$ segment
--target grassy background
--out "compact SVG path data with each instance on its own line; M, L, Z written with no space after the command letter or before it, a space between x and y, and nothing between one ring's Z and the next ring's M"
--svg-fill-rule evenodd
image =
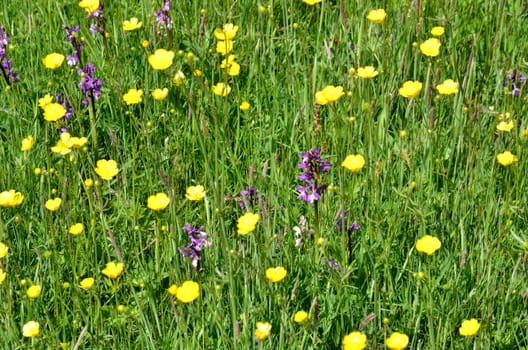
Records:
M526 74L527 10L522 1L457 1L403 2L327 1L311 7L298 0L174 2L172 42L156 30L154 13L163 5L158 1L106 1L104 11L110 51L106 54L101 36L89 34L89 21L76 1L25 0L0 5L0 21L12 38L7 54L21 81L8 88L4 80L0 94L0 191L14 189L26 196L20 208L1 208L1 240L11 249L2 262L8 276L0 287L0 337L5 348L49 348L314 349L339 349L343 336L357 329L369 313L376 317L361 330L368 336L368 348L384 348L384 340L393 330L408 334L411 349L525 349L528 345L528 257L526 159L526 93L516 98L504 92L503 82L508 70L515 67ZM97 77L104 78L103 93L96 105L98 140L95 149L88 111L82 106L77 71L64 65L54 72L43 67L42 58L50 52L72 53L61 24L79 25L86 42L83 59L94 62ZM296 248L294 228L304 214L311 229L315 228L314 207L297 199L298 153L317 146L333 165L324 180L333 186L318 204L321 245L309 236ZM89 139L88 148L63 157L49 151L60 137L56 126L44 120L36 101L47 93L65 95L75 108L69 132ZM240 27L232 50L241 66L240 76L227 78L221 68L213 30L229 21ZM197 272L177 249L189 242L183 224L204 225L214 244L203 251L202 272ZM236 236L236 221L242 214L239 190L256 187L261 197L250 208L262 217L255 231L244 237ZM171 299L166 288L190 279L200 283L201 298L187 305ZM116 179L87 188L83 180L97 177L93 168L101 158L117 160L121 171ZM339 210L350 210L350 222L357 220L361 227L353 236L352 262L348 263L347 236L336 229L335 218ZM157 47L175 50L176 60L166 72L153 71L146 58ZM445 26L439 57L423 56L416 44L428 39L433 26ZM327 85L342 85L347 93L338 102L317 108L314 103L315 92ZM100 274L106 263L119 258L108 231L112 231L125 262L125 273L112 282ZM414 250L415 241L426 233L440 238L443 247L430 258ZM146 208L147 197L160 191L171 194L171 205L160 213ZM425 84L419 97L410 101L397 94L402 82L417 79ZM340 166L348 153L366 157L366 167L356 175ZM457 334L461 321L475 317L482 323L477 335L468 339ZM438 96L433 86L449 78L459 82L460 90L455 96ZM184 196L187 186L203 184L208 196L203 202L188 202ZM271 338L257 344L252 335L258 320L272 323ZM288 276L277 285L265 280L265 269L280 265L288 269ZM349 69L372 64L381 73L370 81L349 74ZM41 323L41 336L32 340L22 338L22 325L31 319ZM129 107L121 99L129 88L144 88L143 103ZM510 112L516 126L510 133L494 129L503 113ZM495 155L509 149L520 161L506 168L498 164ZM227 79L233 90L225 99L214 95L210 86ZM384 7L388 15L381 25L366 21L368 10ZM122 32L122 21L137 16L144 24L138 31ZM149 94L155 87L169 87L170 93L166 101L154 101ZM45 200L57 196L63 199L60 211L52 213L43 208ZM42 284L43 293L32 301L24 294L30 284ZM37 141L31 152L20 152L20 142L29 134ZM309 312L309 321L295 325L292 315L301 308ZM81 236L68 235L68 227L79 221L87 227ZM85 292L78 284L84 277L96 277L95 288ZM188 77L184 86L173 86L172 77L179 69ZM342 269L329 269L327 258L340 262ZM243 100L252 106L245 112L238 109ZM192 75L196 68L204 72L200 78ZM414 277L423 270L424 279Z

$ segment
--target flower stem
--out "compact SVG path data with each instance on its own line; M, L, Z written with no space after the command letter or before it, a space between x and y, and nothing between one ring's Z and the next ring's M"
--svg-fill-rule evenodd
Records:
M93 147L96 151L98 145L97 138L97 131L96 124L97 120L96 118L95 103L93 90L89 90L89 109L90 121L91 131L93 143Z
M11 83L9 78L4 68L5 67L0 67L2 72L2 74L8 86L11 86Z
M319 226L319 212L318 201L314 201L314 233L316 242L319 237L319 231L320 233Z

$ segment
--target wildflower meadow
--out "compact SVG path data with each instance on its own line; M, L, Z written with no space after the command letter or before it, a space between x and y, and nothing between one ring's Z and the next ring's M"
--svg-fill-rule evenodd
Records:
M528 71L528 7L523 0L472 1L250 0L187 1L163 0L3 0L0 11L0 346L10 349L528 349L528 92L525 88Z

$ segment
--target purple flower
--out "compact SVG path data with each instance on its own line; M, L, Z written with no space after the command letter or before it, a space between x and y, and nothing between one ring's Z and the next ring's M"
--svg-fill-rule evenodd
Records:
M92 62L88 62L84 67L78 69L77 72L81 77L81 81L79 82L79 86L85 95L85 98L81 101L85 106L89 106L89 99L93 98L94 101L98 100L98 99L101 94L101 89L103 80L99 78L95 78L93 75L96 70Z
M68 25L63 24L63 27L67 32L66 36L68 41L72 44L74 50L72 55L67 55L66 58L68 66L72 67L77 65L81 63L81 56L80 56L84 46L84 41L78 39L78 34L80 30L79 24L73 27L66 26Z
M203 232L204 226L198 228L194 228L190 226L190 224L186 223L183 228L188 234L188 236L191 241L188 245L179 249L180 253L185 256L192 260L192 266L196 268L199 271L201 271L199 265L200 259L201 261L200 253L203 247L210 247L212 243L206 239L210 236L205 232Z
M160 28L165 28L169 30L173 29L172 28L172 20L170 16L170 10L172 9L172 5L170 0L165 0L162 8L154 13L157 22L160 26Z
M341 272L343 269L340 263L333 259L329 258L327 258L327 262L329 266L328 272L334 269L335 269Z
M297 185L295 190L299 191L299 199L303 200L310 204L320 199L322 194L327 187L327 185L322 182L322 178L328 171L332 164L328 161L321 160L320 154L321 150L320 148L315 148L305 152L299 153L299 157L303 160L298 164L298 168L302 169L302 173L298 177L298 179L304 182L304 185Z
M105 21L103 15L104 3L100 1L100 4L97 10L89 14L89 18L92 19L92 22L89 30L92 35L99 33L103 35L105 34Z
M11 59L8 59L6 53L6 49L10 38L7 33L4 26L0 26L0 65L2 72L2 74L8 85L18 82L18 77L17 73L13 71L11 64Z
M259 194L255 186L251 186L250 188L246 189L240 190L240 193L243 199L238 201L238 202L242 210L246 210L248 206L252 206L251 207L255 206L258 201L259 196L257 195Z
M509 71L506 78L505 79L503 84L506 89L511 89L510 94L516 97L520 96L523 87L526 82L526 75L522 74L518 72L517 68L513 68L513 69Z
M343 213L340 209L337 215L337 221L336 219L337 231L340 231L339 232L343 231L343 222L347 223L349 212L347 209ZM350 233L359 230L360 226L355 220L347 229L347 232Z

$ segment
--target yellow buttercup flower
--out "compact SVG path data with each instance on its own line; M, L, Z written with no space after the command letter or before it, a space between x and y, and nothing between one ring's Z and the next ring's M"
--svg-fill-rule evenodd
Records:
M88 141L89 140L85 137L70 137L67 142L67 143L70 148L74 148L77 149L83 147Z
M222 54L222 55L226 55L230 52L231 52L233 48L233 44L232 40L220 40L222 41L218 41L216 45L216 52Z
M366 346L367 339L366 335L358 331L354 331L345 336L342 341L343 349L344 350L361 350L365 348Z
M434 37L439 37L443 35L445 31L444 27L440 26L436 26L431 29L431 35L436 36Z
M222 69L226 69L227 74L230 76L235 76L239 74L240 70L240 66L235 60L235 55L229 55L227 59L223 59L220 66Z
M84 225L81 223L77 223L70 226L69 231L70 234L75 235L79 235L84 232Z
M476 334L480 328L480 324L477 319L473 318L472 319L463 321L459 329L459 331L460 335L465 336L472 336Z
M49 94L46 94L46 95L38 100L38 105L44 110L45 107L49 104L53 102L53 96Z
M386 346L391 350L402 350L406 348L409 342L409 339L407 335L402 333L396 332L395 332L390 335L390 337L386 339Z
M142 24L136 17L134 17L129 20L127 20L123 21L123 25L122 26L124 31L132 31L141 28Z
M142 102L143 89L135 89L133 88L128 90L128 91L124 96L123 94L123 99L126 103L128 105L138 104L138 103Z
M504 166L508 166L518 161L518 158L509 151L506 151L497 155L497 160L500 164Z
M102 179L106 180L110 180L119 173L119 169L115 160L107 160L103 159L97 161L95 170L96 174L100 176Z
M387 15L385 10L383 9L375 9L377 10L372 10L368 13L366 18L373 23L381 23L385 20L386 16Z
M156 194L148 197L147 203L147 207L152 210L159 211L164 209L168 206L170 202L170 198L164 193L158 193Z
M355 155L348 155L342 163L342 166L354 173L358 172L363 168L365 164L365 160L363 156L359 154Z
M239 105L240 110L245 111L249 110L250 106L249 102L245 101L243 101L240 105L240 107Z
M65 155L71 152L71 148L80 148L84 146L88 141L86 137L72 137L68 132L64 132L60 134L60 139L55 146L51 147L52 152L56 153L60 153L61 155Z
M194 201L198 201L203 199L206 195L206 191L205 191L203 186L202 185L198 185L196 186L191 186L187 187L185 197L189 200Z
M7 274L1 267L0 269L0 285L1 285L7 276Z
M437 85L436 88L440 94L446 95L455 94L458 92L458 83L454 81L451 79L447 79L442 83Z
M409 98L413 98L417 96L420 92L422 87L422 83L418 81L406 81L399 90L399 94L404 97Z
M318 3L322 2L322 0L301 0L305 3L309 5L314 5Z
M200 293L200 287L198 283L191 280L188 280L183 282L182 286L171 285L168 289L169 294L175 296L180 302L185 303L189 303L195 300L199 297Z
M45 208L52 212L56 211L60 208L62 201L62 199L57 197L57 198L47 200L45 203Z
M26 294L30 299L34 299L38 298L41 294L42 288L40 285L32 285L26 290Z
M216 39L220 41L231 40L235 37L239 28L238 26L231 23L225 23L222 28L216 28L214 32Z
M44 66L49 69L53 70L59 68L62 64L64 60L65 56L61 54L57 53L51 53L44 57L43 62Z
M55 146L51 147L51 151L54 153L58 153L62 155L65 155L70 153L71 151L71 149L67 143L66 143L61 139L60 139Z
M283 279L284 279L287 274L287 270L283 267L282 266L278 266L273 268L268 268L266 271L266 278L272 282L277 283L275 282L279 282Z
M119 262L111 262L107 263L105 268L101 271L103 275L111 279L115 279L119 277L123 272L124 267L123 263Z
M32 338L37 337L40 335L40 324L34 321L30 321L23 325L22 333L24 337Z
M35 142L33 136L30 135L28 136L22 140L21 147L21 151L28 151L32 149L33 147Z
M500 122L496 127L497 130L502 131L508 132L512 130L514 127L514 123L511 119L509 122L503 121Z
M368 66L364 67L359 67L357 70L357 74L359 77L367 79L376 77L378 75L378 71L372 66Z
M431 255L441 247L441 243L439 239L436 237L428 235L425 235L416 241L416 250L420 252L424 253L428 255Z
M91 13L95 11L99 8L100 4L100 1L98 0L83 0L79 2L79 6L84 9L86 10L84 11Z
M257 322L256 324L256 328L254 334L255 338L258 340L263 340L267 338L270 334L272 326L270 323L266 322Z
M160 89L162 88L155 88L157 89L153 90L151 94L154 99L160 101L165 99L168 95L168 89L166 88Z
M168 68L172 65L174 57L174 52L163 49L157 49L154 53L148 57L148 61L152 68L156 70L164 70Z
M43 108L44 110L43 115L45 120L48 121L55 121L59 120L65 116L66 112L66 110L61 104L57 103L47 103Z
M237 222L237 227L238 231L237 231L239 235L246 235L256 229L256 224L257 224L259 220L259 214L250 213L246 213L246 214L239 218Z
M88 290L92 288L95 282L95 279L91 277L87 278L84 278L84 279L80 281L80 285L83 289Z
M316 104L321 105L325 105L325 104L337 101L340 97L344 95L343 88L344 87L340 86L327 85L323 90L317 91L316 94Z
M4 258L7 254L9 249L4 243L0 242L0 259Z
M306 311L302 310L297 312L294 315L294 322L299 323L301 323L307 320L308 316L308 314Z
M420 50L423 54L427 56L432 57L438 56L441 43L439 39L435 38L430 38L423 42L420 46Z
M217 84L212 86L212 89L213 93L219 96L225 97L226 96L231 92L231 87L228 85L222 82L218 82Z
M0 193L0 206L3 207L13 207L18 206L23 202L24 196L19 192L14 191L16 190L11 190L7 191L4 191Z

